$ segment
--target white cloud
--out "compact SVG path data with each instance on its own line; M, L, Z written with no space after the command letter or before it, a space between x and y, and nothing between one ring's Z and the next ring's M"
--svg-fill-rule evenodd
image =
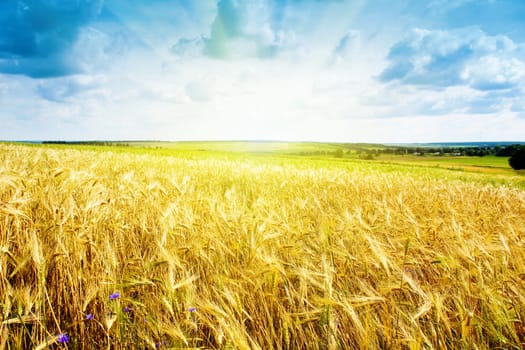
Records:
M287 11L292 8L297 11L301 3L290 3L285 6L279 3L266 0L246 1L222 0L218 2L216 15L208 33L192 36L182 35L171 47L172 54L179 58L205 56L217 59L229 60L258 59L271 59L284 56L290 56L294 58L305 53L306 48L312 39L304 33L298 34L297 27L287 22L285 18L291 22L296 21L287 17L295 11Z
M475 28L465 28L447 31L414 29L409 36L392 47L388 56L389 64L380 75L380 79L384 81L398 81L403 84L422 85L443 87L458 85L467 85L480 90L490 89L507 88L514 86L522 81L524 62L519 46L506 36L489 36L479 29Z
M482 57L466 66L461 75L462 80L472 87L481 90L485 90L508 89L513 88L523 83L525 76L525 62L514 57L505 57L506 55L499 56L493 55L488 55Z

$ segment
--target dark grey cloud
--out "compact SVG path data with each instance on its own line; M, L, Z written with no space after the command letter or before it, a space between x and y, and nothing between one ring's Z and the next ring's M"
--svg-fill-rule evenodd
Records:
M77 38L80 28L85 25L99 13L103 5L103 0L2 0L0 4L0 73L19 74L35 78L43 78L61 76L72 74L78 71L74 58L69 56L70 50Z

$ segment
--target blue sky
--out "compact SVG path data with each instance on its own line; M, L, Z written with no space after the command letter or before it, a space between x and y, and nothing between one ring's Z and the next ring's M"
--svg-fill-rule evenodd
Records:
M357 142L525 141L525 0L243 0L3 0L0 4L0 140L19 140L155 139L162 140L299 140Z

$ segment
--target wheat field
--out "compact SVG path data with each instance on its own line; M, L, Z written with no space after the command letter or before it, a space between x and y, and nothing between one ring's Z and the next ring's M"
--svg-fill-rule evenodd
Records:
M345 165L308 161L291 161L263 157L171 156L132 152L2 144L0 150L0 349L190 349L519 349L525 346L525 195L524 189L437 176L431 171L413 171L400 167L386 171L359 161Z

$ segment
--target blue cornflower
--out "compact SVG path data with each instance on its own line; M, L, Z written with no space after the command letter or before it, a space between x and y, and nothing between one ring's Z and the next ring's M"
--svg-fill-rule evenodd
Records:
M155 348L158 349L162 347L162 346L167 344L168 343L164 340L160 341L155 344Z
M68 333L63 333L59 335L57 339L58 342L64 344L69 342L70 338L67 334Z
M112 300L118 299L120 297L120 293L119 292L115 292L111 294L110 293L109 299Z
M124 311L122 312L129 313L133 310L129 307L125 307L122 309Z
M188 310L188 312L195 312L196 310L196 308L194 307L189 307Z
M93 319L94 317L92 313L90 313L86 315L85 320L89 320L88 321Z

